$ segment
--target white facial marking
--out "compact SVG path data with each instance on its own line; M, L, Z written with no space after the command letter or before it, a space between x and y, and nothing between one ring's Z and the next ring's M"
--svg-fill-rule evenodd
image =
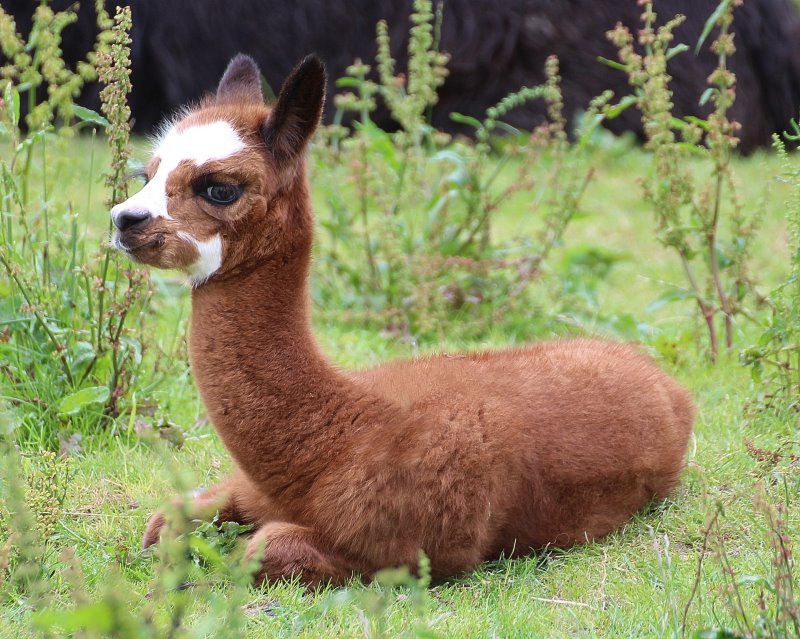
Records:
M189 279L190 285L194 287L198 286L210 278L219 268L222 262L222 247L221 236L217 234L205 241L199 240L187 233L179 231L178 235L196 246L199 254L198 260L193 264L188 267Z
M111 209L112 220L116 220L123 211L135 211L148 212L151 216L172 219L168 211L168 202L166 186L169 175L182 161L191 161L198 166L210 161L224 159L244 149L246 145L231 125L225 121L218 121L207 124L196 125L177 132L175 124L168 129L156 142L153 155L161 159L155 176L137 193Z

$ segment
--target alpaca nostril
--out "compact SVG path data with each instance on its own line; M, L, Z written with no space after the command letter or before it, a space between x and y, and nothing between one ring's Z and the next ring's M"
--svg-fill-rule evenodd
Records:
M125 210L114 216L113 219L115 226L121 231L125 231L150 219L151 217L150 213L145 211L129 210Z

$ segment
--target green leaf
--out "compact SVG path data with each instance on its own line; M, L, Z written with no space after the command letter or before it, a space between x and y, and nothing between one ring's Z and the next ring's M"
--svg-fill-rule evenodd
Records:
M336 80L335 84L337 88L357 88L361 86L363 82L363 80L357 78L349 77L343 77Z
M516 128L511 125L501 121L496 121L495 127L500 129L504 131L512 136L520 136L520 131Z
M19 153L31 146L32 146L41 140L45 139L50 130L49 128L46 128L29 135L22 140L16 147L16 152Z
M208 563L215 567L219 568L223 567L223 562L219 550L212 545L208 540L196 535L192 535L189 539L189 548L196 556L198 563Z
M82 367L93 359L96 354L93 346L91 343L84 341L79 341L75 343L70 352L69 359L70 367L74 373L75 372L79 371Z
M453 150L446 149L436 152L431 158L431 162L450 162L460 167L464 167L466 163L464 157Z
M671 59L677 55L690 49L686 44L681 43L673 47L669 48L666 52L665 56L667 61Z
M263 95L267 101L267 103L271 103L275 101L277 97L272 87L265 78L263 74L261 76L261 90Z
M670 119L670 124L671 128L678 130L682 130L686 128L686 122L676 117L672 116Z
M105 127L109 125L109 123L107 119L93 110L74 104L72 108L74 116L83 122L95 124Z
M605 109L605 114L608 119L612 119L620 115L624 111L637 103L638 99L636 96L630 95L621 99L616 105L610 106Z
M694 299L697 297L695 293L686 289L675 288L667 291L651 302L646 308L646 312L651 313L660 309L670 303L690 299Z
M450 119L456 123L469 125L476 129L482 128L483 124L477 119L471 116L464 115L459 113L454 112L450 114Z
M120 336L120 343L132 354L133 360L136 366L140 365L142 360L142 347L139 341L129 336Z
M627 66L619 62L600 56L598 56L597 61L611 68L625 72L627 71Z
M705 131L709 131L710 127L708 121L704 119L693 116L685 116L685 121L694 124L700 128Z
M794 135L787 131L784 131L783 135L787 140L792 141L796 141L800 140L800 124L791 117L790 122L791 128L795 131Z
M82 389L64 397L59 404L59 415L71 415L76 414L89 405L105 403L109 397L109 389L105 386L95 386Z
M763 577L755 575L743 575L743 576L736 578L736 586L751 585L764 585L769 586L769 583Z
M703 93L700 98L699 103L700 106L704 106L712 96L714 91L714 87L708 87Z
M727 254L719 244L716 245L717 263L720 269L726 269L730 267L734 264L734 260Z
M694 51L696 56L699 52L701 47L713 28L730 4L730 0L722 0L716 9L707 20L705 24L702 32Z

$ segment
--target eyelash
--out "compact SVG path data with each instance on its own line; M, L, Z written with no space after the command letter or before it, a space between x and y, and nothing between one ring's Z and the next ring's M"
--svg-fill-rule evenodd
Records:
M141 179L145 185L149 182L148 176L144 168L135 168L137 169L130 170L125 176L126 181L130 181L134 179Z

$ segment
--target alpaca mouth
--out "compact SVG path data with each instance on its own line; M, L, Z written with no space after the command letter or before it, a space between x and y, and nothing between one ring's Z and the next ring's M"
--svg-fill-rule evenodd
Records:
M164 235L160 233L151 239L143 241L133 245L123 241L122 234L118 233L114 237L112 243L114 247L130 255L132 255L143 250L151 248L158 248L164 245L165 241Z

